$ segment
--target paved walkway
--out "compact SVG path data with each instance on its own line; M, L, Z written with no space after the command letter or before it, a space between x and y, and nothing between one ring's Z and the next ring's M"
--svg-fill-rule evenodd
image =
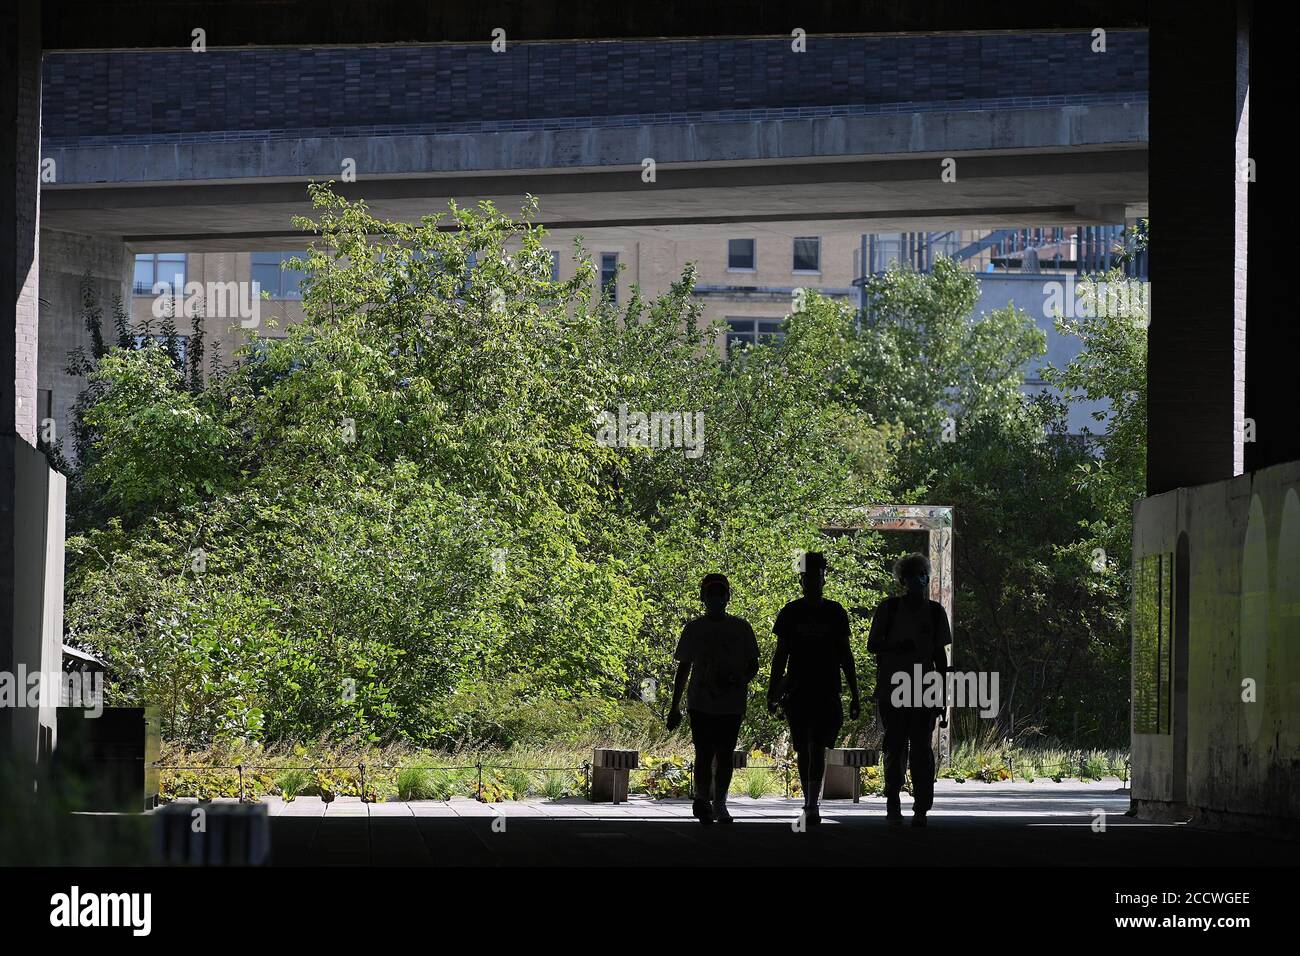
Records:
M945 865L1291 865L1297 849L1294 843L1137 820L1124 816L1130 801L1118 782L958 783L942 780L927 830L887 827L882 798L865 796L859 804L836 800L823 804L823 826L801 833L792 827L800 809L797 799L733 797L729 803L736 825L704 827L691 817L689 800L653 800L635 795L624 805L594 804L578 799L521 801L489 805L462 798L449 801L362 803L356 798L340 798L327 805L317 798L265 799L271 816L273 858L276 865L794 865L895 865L910 863ZM1093 830L1100 811L1104 812L1105 832Z

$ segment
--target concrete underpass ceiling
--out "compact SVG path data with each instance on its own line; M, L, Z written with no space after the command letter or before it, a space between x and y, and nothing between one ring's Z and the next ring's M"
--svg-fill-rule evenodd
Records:
M656 183L642 183L640 167L594 171L534 171L503 175L376 178L336 186L346 197L364 198L377 216L410 221L445 210L450 199L465 207L487 198L509 214L517 214L526 193L539 197L539 221L551 228L629 238L673 235L690 226L692 236L751 234L800 235L816 222L819 234L904 231L963 227L1113 224L1144 213L1147 194L1146 148L1106 149L1033 154L957 156L957 181L941 183L939 156L887 160L658 167ZM137 251L184 247L193 251L278 249L303 235L291 225L293 215L310 215L305 180L183 184L47 186L42 190L42 228L122 237Z
M101 137L43 144L42 153L57 165L57 183L42 187L42 218L45 228L123 237L141 252L154 248L229 249L284 248L286 239L302 240L290 219L310 213L305 186L312 180L340 179L340 157L354 157L359 181L336 187L349 198L363 198L383 218L409 220L443 212L452 198L464 207L488 198L509 215L517 213L527 193L540 198L540 222L555 229L649 237L690 227L693 235L751 233L800 234L817 222L821 233L916 230L957 227L1112 224L1143 211L1147 196L1147 112L1141 99L1132 102L767 120L439 135L375 135L233 141L112 143ZM941 181L943 158L957 160L955 182ZM643 158L656 158L656 182L642 181Z

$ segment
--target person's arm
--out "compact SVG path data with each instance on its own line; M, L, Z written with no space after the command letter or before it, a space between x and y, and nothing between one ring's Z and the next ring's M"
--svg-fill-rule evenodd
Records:
M940 717L940 725L946 728L948 710L947 683L946 676L949 670L947 648L952 642L951 629L946 610L941 603L932 601L932 615L935 620L935 634L933 664L936 671L940 674L943 697L943 707Z
M843 623L841 657L841 665L851 694L850 707L850 719L857 720L860 714L861 706L855 659L852 650L850 638L851 633L849 621L846 613Z
M890 615L886 611L889 602L889 598L879 604L873 614L867 645L868 653L875 655L879 654L888 638L889 620Z
M671 732L680 724L682 716L680 708L680 701L686 689L692 664L687 660L680 660L675 673L673 689L672 700L667 721L667 727Z
M860 713L861 703L856 670L856 664L850 648L847 653L847 658L843 665L843 669L850 692L850 718L856 720Z
M669 731L675 730L682 718L680 707L681 698L686 689L693 659L693 644L689 623L683 630L674 655L678 663L675 675L671 705L666 722Z
M747 648L748 654L744 674L744 682L747 686L759 672L759 659L760 653L756 638L751 626L748 630Z
M785 638L778 634L776 646L773 657L767 699L769 711L774 713L780 700L789 656Z

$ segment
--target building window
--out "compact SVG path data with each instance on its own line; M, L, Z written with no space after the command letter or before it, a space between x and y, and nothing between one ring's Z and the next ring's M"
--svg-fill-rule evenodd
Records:
M560 274L560 251L550 251L551 261L551 265L550 282L558 282Z
M133 295L153 295L153 286L160 281L170 286L173 295L183 295L186 278L187 257L185 253L153 253L149 254L137 254L135 258L133 284Z
M618 253L601 253L601 273L600 277L602 293L612 302L617 302L617 287Z
M737 350L749 346L768 343L779 343L784 337L781 319L728 318L727 349L728 357Z
M803 272L820 273L820 237L798 237L793 240L793 261L792 268L794 272Z
M251 253L251 279L260 285L260 292L264 292L274 299L301 299L300 285L304 276L303 272L285 267L284 263L295 257L306 259L306 251L288 251L290 252Z
M728 241L728 270L735 271L754 271L756 258L755 251L755 239L733 239Z

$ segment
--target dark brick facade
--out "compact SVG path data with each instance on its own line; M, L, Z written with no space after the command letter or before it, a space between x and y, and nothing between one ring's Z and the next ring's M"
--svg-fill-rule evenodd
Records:
M282 49L48 54L44 66L45 137L52 142L93 136L148 137L231 131L490 124L498 128L545 119L588 120L615 116L920 104L966 104L974 101L1048 97L1111 98L1118 94L1144 95L1149 81L1146 31L1110 31L1105 55L1092 53L1089 33L1059 33L876 37L808 37L807 53L792 54L789 40L744 40L512 43L504 54L492 53L488 44L405 47Z

